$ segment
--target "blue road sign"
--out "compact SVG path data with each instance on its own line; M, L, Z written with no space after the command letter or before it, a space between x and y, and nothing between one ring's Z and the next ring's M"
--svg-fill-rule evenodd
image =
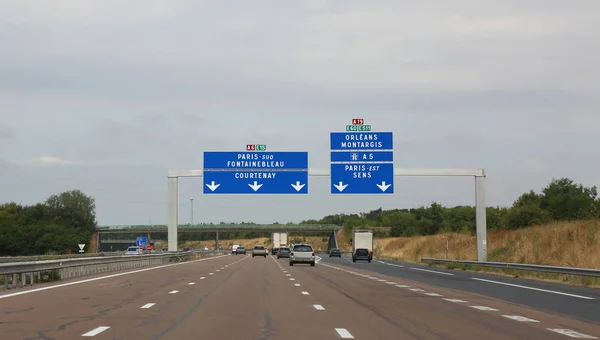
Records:
M393 150L393 132L332 132L330 135L330 150Z
M393 151L356 152L338 151L339 152L331 151L331 162L393 162Z
M203 171L204 181L203 190L204 194L308 194L308 171L271 171L267 169L259 171L250 170L228 171Z
M308 152L257 152L249 151L247 152L204 152L204 169L259 169L263 170L284 169L308 169Z
M393 163L354 163L352 164L331 164L331 194L394 194L394 167Z
M147 244L147 237L137 237L136 240L136 245L137 247L141 246L145 247Z

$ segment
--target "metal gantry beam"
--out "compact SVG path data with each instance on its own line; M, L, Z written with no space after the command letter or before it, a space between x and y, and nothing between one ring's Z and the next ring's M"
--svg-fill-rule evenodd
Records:
M486 175L484 169L456 168L394 168L394 176L399 177L425 177L429 176L434 177L475 177L475 183L476 226L477 241L477 255L478 261L483 262L487 261L487 231L486 214L485 181ZM168 251L177 251L178 202L178 177L203 177L203 169L189 169L187 170L169 170L168 175ZM331 174L329 169L309 169L309 177L330 177Z

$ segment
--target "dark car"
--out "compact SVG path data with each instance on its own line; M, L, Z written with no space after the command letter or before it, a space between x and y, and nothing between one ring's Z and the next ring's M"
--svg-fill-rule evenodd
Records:
M334 248L333 250L332 248L329 254L330 259L332 257L337 257L341 258L341 253L340 249Z
M372 254L368 249L364 248L357 248L353 254L352 255L353 262L355 262L358 260L367 261L370 263L372 260Z
M278 251L277 256L278 260L280 258L289 258L291 251L291 249L287 247L280 247Z
M235 254L238 255L236 254L241 254L246 255L247 253L245 248L241 246L240 246L236 249Z
M274 247L273 249L272 247L271 253L272 255L276 255L278 253L279 249L279 248Z

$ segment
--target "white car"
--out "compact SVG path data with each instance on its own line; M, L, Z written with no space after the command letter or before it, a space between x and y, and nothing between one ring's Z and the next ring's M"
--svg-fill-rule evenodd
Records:
M296 263L310 263L311 266L315 266L315 255L313 247L309 244L294 244L291 252L289 256L289 265L292 266Z
M125 253L125 255L142 255L142 251L141 249L137 247L131 246L132 247L128 247Z

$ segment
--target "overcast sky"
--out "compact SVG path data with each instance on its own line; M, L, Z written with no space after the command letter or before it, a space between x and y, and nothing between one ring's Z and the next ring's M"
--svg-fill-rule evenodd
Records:
M328 168L329 131L343 131L352 118L363 118L377 131L394 131L396 168L486 168L488 205L510 205L519 194L530 189L540 190L554 177L568 177L586 185L600 185L600 96L600 1L507 0L439 1L318 1L56 0L52 1L0 0L0 202L36 203L57 192L79 188L96 199L99 224L166 224L166 178L168 169L201 169L204 151L239 151L248 143L265 143L271 151L309 151L311 168ZM331 196L327 179L311 179L309 196L203 196L201 178L180 179L180 223L189 222L191 196L195 196L195 222L243 221L284 222L381 208L409 208L436 201L445 205L474 204L473 178L397 178L394 196Z

